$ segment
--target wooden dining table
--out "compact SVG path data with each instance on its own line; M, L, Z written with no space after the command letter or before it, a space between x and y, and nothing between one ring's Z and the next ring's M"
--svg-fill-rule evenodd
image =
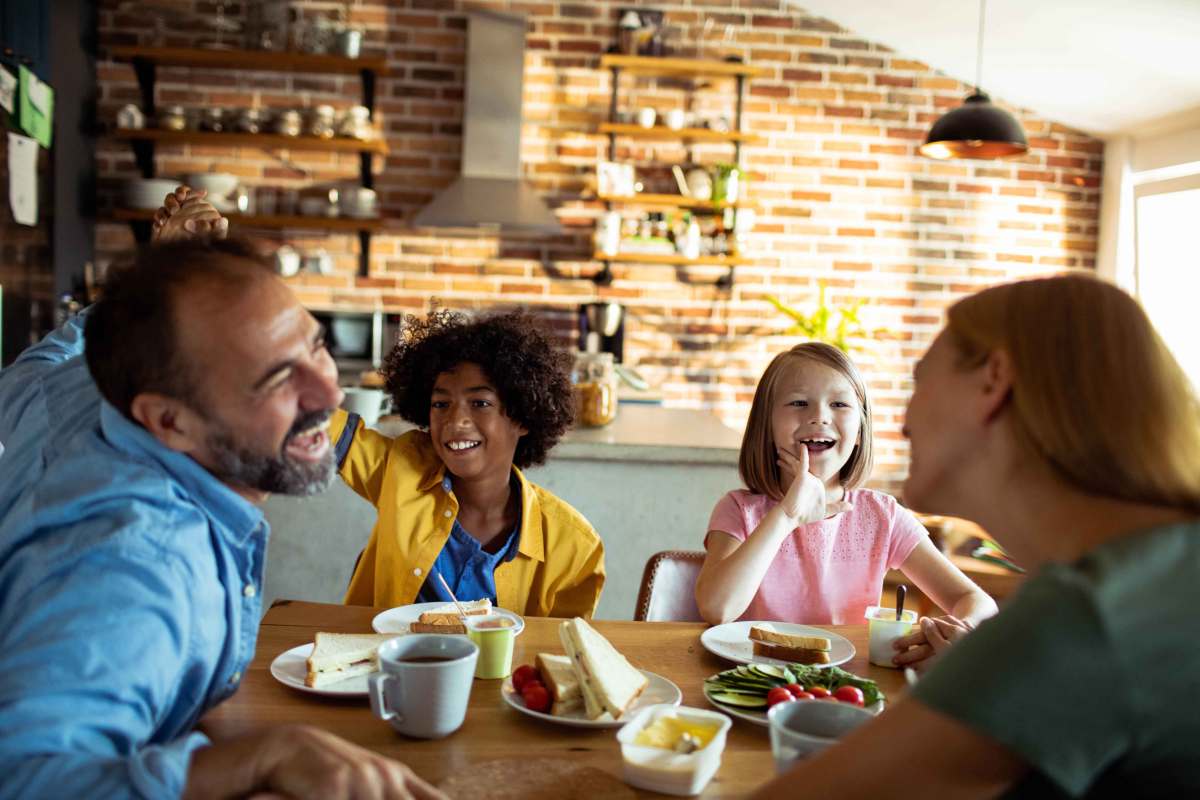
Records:
M465 722L457 732L441 740L408 739L372 715L366 697L334 698L302 692L279 683L270 673L270 663L282 652L313 640L315 632L370 632L372 617L385 609L283 600L277 601L261 620L256 655L235 695L205 715L200 727L216 741L272 726L293 723L317 726L364 747L402 761L432 784L483 762L505 759L561 758L597 768L619 778L623 768L615 729L576 728L534 718L509 707L501 696L501 680L474 680ZM686 622L593 621L593 626L636 666L672 680L682 692L684 706L711 708L702 691L704 678L735 665L706 651L699 640L705 624ZM774 775L768 728L735 718L729 731L719 771L700 796L706 798L743 797ZM904 691L902 671L872 666L867 661L867 627L863 624L822 626L849 639L857 653L843 668L876 681L890 699ZM557 631L560 619L526 617L524 630L516 639L512 666L533 662L537 652L562 653ZM639 791L638 796L663 797Z

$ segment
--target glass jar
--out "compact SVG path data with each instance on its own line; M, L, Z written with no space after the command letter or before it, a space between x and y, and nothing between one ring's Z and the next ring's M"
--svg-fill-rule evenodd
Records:
M583 352L576 354L575 371L575 387L577 406L577 423L582 426L595 427L606 425L614 421L617 411L617 397L618 381L614 366L613 354L605 352L588 353Z
M182 106L175 105L166 107L157 116L158 126L162 129L180 131L187 128L188 122L186 111Z
M370 111L364 106L358 105L346 109L338 124L338 135L361 140L371 139L371 130Z
M308 126L308 134L313 137L324 138L332 138L335 134L335 111L333 107L328 105L321 105L311 109Z
M279 113L275 122L275 130L278 134L292 137L299 136L302 131L302 118L300 113L295 110L286 110Z
M205 108L202 114L200 122L200 128L202 131L215 132L222 132L226 130L227 124L224 109L217 107Z

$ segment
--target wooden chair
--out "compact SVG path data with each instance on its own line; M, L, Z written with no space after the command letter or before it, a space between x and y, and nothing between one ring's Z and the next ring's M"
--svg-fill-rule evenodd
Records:
M635 621L703 621L696 604L694 593L695 585L705 557L705 551L664 551L655 554L647 561L639 590L634 617Z

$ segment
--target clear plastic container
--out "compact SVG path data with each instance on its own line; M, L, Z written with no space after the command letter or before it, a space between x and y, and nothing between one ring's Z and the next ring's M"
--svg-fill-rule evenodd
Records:
M621 746L624 781L635 787L677 796L695 796L704 789L719 768L728 730L731 724L729 717L715 711L664 704L658 704L644 708L618 731L617 738ZM673 717L702 726L712 726L717 730L705 746L690 753L680 753L658 747L637 744L635 740L641 731L663 717Z

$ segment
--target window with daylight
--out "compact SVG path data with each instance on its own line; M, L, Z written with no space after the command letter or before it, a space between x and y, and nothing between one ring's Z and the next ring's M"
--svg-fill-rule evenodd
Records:
M1159 332L1196 387L1200 391L1200 316L1197 311L1200 300L1200 174L1146 183L1135 188L1136 282L1137 296Z

